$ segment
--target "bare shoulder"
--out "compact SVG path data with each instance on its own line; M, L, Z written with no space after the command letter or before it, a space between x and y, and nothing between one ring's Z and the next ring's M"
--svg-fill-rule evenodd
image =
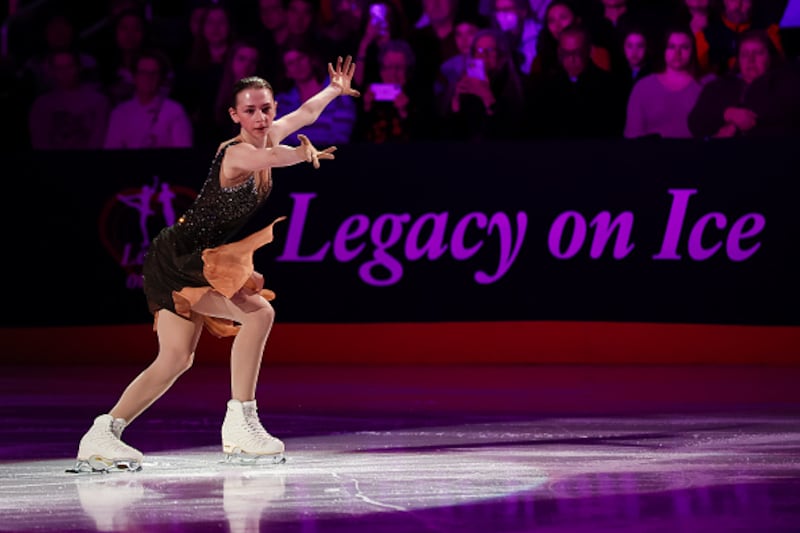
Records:
M257 150L254 146L245 142L241 142L227 147L222 159L220 173L220 184L224 187L228 187L233 186L246 179L251 175L253 171L247 163L251 154Z

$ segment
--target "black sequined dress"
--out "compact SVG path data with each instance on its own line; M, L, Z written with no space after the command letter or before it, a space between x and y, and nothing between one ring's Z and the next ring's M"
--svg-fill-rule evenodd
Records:
M220 168L224 154L228 147L239 142L235 141L222 147L213 160L207 177L196 199L174 225L162 229L152 242L145 257L143 268L143 286L149 309L156 319L159 310L166 309L187 319L191 319L191 306L210 290L216 290L228 297L243 289L261 293L269 299L275 294L263 289L263 277L253 269L252 256L254 250L272 240L272 224L240 241L230 242L251 218L268 197L272 187L271 177L266 187L259 188L254 174L236 187L222 188L220 184ZM215 331L207 318L206 326L219 336L235 334L235 330Z

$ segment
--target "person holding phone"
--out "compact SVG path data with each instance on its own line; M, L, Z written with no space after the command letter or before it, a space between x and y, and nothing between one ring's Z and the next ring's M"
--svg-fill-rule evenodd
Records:
M402 38L405 34L405 21L395 5L388 0L372 0L367 9L367 19L363 34L359 42L356 59L360 67L356 74L355 83L361 86L366 86L380 79L378 56L380 48L390 40Z
M432 131L422 125L422 118L431 115L423 111L413 88L413 71L415 63L415 57L412 49L408 42L403 40L390 40L380 48L378 56L380 81L369 85L363 96L363 105L356 128L356 135L359 140L375 143L406 141L417 139Z
M445 118L448 124L448 137L465 140L518 138L521 131L521 117L525 107L522 82L513 60L511 49L504 33L497 29L483 29L476 34L471 47L471 54L468 60L466 71L445 96L449 107Z

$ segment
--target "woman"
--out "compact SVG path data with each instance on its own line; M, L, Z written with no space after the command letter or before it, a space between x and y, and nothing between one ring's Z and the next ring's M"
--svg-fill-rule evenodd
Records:
M420 96L414 92L412 83L416 58L410 45L405 40L391 40L382 46L379 53L380 73L380 83L370 85L364 94L363 106L359 115L354 134L355 140L378 144L388 142L405 142L421 138L429 132L432 127L423 120L427 115L420 103Z
M560 65L558 54L558 43L561 32L566 28L575 25L583 25L585 21L579 14L572 0L553 0L548 4L545 14L545 24L537 39L537 52L531 67L531 77L535 80L541 77L546 77L558 72ZM610 52L605 48L592 43L590 52L591 60L600 68L607 71L611 71L611 59Z
M778 78L768 79L768 74L777 68L780 56L768 34L763 30L749 30L740 40L737 58L738 71L729 73L710 82L705 86L688 118L689 129L696 138L729 137L744 135L759 135L774 131L783 133L791 130L787 99L779 97Z
M326 106L339 95L360 96L351 86L355 66L348 55L344 63L339 56L335 70L329 63L330 84L306 102L299 110L273 122L277 105L269 82L257 77L244 78L237 83L229 116L242 128L238 136L220 145L200 194L175 224L161 231L148 250L143 270L144 289L159 341L159 351L155 361L130 383L114 407L106 414L100 415L81 440L74 472L141 469L143 454L120 439L123 429L163 394L191 364L203 327L220 336L235 335L231 353L231 395L222 429L223 449L228 459L274 462L283 461L284 443L266 432L258 419L255 391L263 350L273 322L274 312L268 301L274 294L263 289L263 277L253 270L252 257L254 250L272 240L272 224L242 240L227 244L255 213L269 195L272 184L271 169L309 161L318 169L320 159L333 159L334 146L318 152L304 136L299 147L293 148L278 144L299 128L314 122Z
M471 48L471 57L474 62L474 68L470 68L445 94L449 112L445 117L449 124L449 137L466 140L520 138L522 125L522 118L525 108L525 102L522 85L509 44L504 33L497 29L485 29L477 33Z
M663 57L664 64L658 71L643 78L635 84L628 100L624 135L627 139L647 136L656 136L670 138L691 138L688 126L687 118L699 95L701 86L697 79L698 68L696 48L694 36L689 28L682 26L666 30L666 45Z

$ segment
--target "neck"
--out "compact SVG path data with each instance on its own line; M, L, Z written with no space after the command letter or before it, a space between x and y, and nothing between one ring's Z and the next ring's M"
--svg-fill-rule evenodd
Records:
M265 134L263 138L256 138L251 135L246 131L242 129L239 134L233 140L245 142L254 146L258 148L266 148L267 144L267 135Z
M156 94L137 94L137 98L140 103L144 105L148 104L156 99Z

